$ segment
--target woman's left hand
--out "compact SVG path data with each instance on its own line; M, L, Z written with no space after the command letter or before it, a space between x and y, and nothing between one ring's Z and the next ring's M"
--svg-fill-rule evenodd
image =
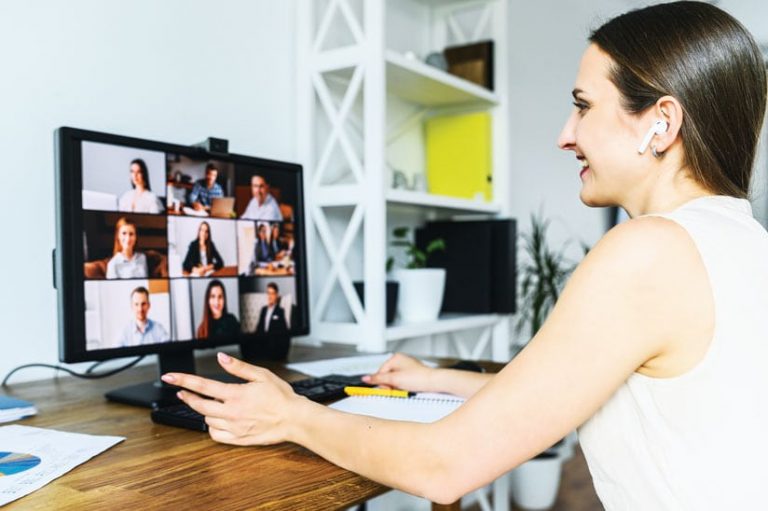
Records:
M218 359L220 364L227 372L249 382L242 384L227 384L193 375L180 373L169 373L162 376L164 382L190 390L178 392L178 397L196 411L205 416L211 438L218 442L236 445L266 445L279 443L287 440L289 419L293 411L307 400L294 393L290 385L266 369L254 366L222 353L218 353Z

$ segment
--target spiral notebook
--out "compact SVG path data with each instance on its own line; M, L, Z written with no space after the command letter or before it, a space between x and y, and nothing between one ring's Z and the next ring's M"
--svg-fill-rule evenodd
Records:
M380 396L351 396L329 405L334 409L345 412L393 420L427 423L434 422L448 415L457 409L465 400L460 397L448 394L432 393L419 393L409 398L384 397Z

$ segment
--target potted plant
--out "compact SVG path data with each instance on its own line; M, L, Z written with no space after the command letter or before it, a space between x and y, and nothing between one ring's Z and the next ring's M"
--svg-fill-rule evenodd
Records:
M385 298L386 302L385 315L385 320L388 325L394 322L398 299L399 291L399 285L397 281L387 278L385 285ZM365 284L361 281L355 281L353 284L362 305L365 306ZM389 260L387 263L387 272L389 273L391 264Z
M547 240L547 230L549 226L549 221L544 219L541 214L531 214L531 230L529 234L522 234L523 246L528 259L519 269L519 275L521 279L521 304L516 329L518 335L527 325L531 338L536 334L553 308L566 281L577 265L566 258L563 251L555 251L549 248ZM588 250L588 246L583 246L585 254Z
M442 303L445 285L445 269L439 268L425 268L429 255L438 250L445 250L445 241L440 238L431 240L423 250L416 246L408 236L410 228L405 227L398 227L393 230L394 241L390 242L392 246L404 248L408 261L405 268L399 268L392 271L393 278L399 283L399 298L397 302L398 315L403 322L415 322L435 320L439 314ZM392 268L394 259L390 257L387 261L388 271Z
M522 235L523 245L528 260L519 267L519 274L521 281L521 304L516 329L519 335L526 327L531 338L538 332L557 301L560 293L568 278L577 265L567 259L563 250L558 251L550 249L547 239L549 221L544 219L542 215L531 214L531 233ZM560 479L562 462L569 447L568 442L562 440L552 447L515 469L511 475L511 489L514 500L519 507L530 510L543 510L551 508L557 497ZM585 254L590 248L582 244Z

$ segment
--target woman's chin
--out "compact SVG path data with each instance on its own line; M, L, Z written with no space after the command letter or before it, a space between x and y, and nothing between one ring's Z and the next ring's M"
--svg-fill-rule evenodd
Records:
M606 198L598 196L594 194L590 193L582 186L579 197L583 204L589 207L603 207L614 206L615 202L611 201Z

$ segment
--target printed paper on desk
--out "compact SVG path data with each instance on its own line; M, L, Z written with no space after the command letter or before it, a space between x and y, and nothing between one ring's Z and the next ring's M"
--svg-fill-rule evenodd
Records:
M333 374L338 375L352 376L364 374L373 374L380 368L382 364L392 356L392 353L385 353L381 354L344 357L307 362L295 363L287 364L286 368L306 374L312 377L321 377ZM422 362L432 367L437 366L432 362L422 360Z
M465 400L460 397L447 394L429 393L418 393L415 397L407 398L386 397L378 396L351 396L329 405L329 407L340 411L386 419L412 422L431 423L441 419L459 408Z
M123 440L125 437L87 435L26 426L13 425L0 427L0 507L40 488L86 461Z

